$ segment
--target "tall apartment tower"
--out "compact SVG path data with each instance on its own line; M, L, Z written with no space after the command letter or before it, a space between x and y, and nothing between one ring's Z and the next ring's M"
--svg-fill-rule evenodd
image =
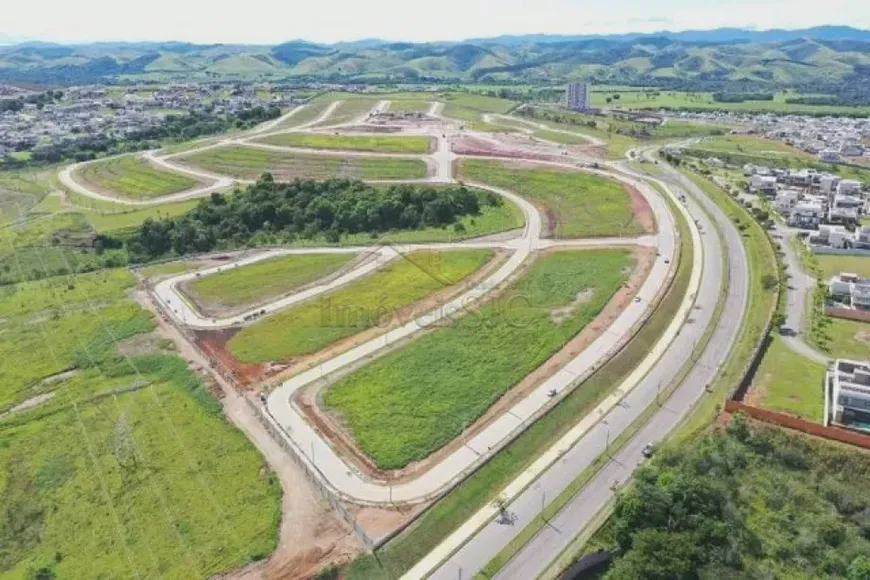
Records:
M570 110L581 111L588 110L591 104L590 97L590 83L573 82L567 85L565 100L565 106Z

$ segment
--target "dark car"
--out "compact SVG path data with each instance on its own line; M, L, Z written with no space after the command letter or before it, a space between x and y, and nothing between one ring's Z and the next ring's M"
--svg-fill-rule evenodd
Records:
M654 447L652 443L648 443L642 450L642 455L646 458L651 458L654 452Z

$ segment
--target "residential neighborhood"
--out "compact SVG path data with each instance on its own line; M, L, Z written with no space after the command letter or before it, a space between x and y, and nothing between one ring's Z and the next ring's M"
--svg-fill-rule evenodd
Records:
M0 154L28 151L42 146L74 143L78 140L99 137L123 138L160 125L167 115L194 112L205 112L215 115L233 114L260 105L286 107L302 100L291 91L275 89L267 83L226 85L222 84L191 84L162 85L158 88L89 86L71 87L63 91L60 98L44 104L23 102L18 110L8 108L0 113ZM14 99L23 95L20 91L14 92L11 87L1 87L0 97Z

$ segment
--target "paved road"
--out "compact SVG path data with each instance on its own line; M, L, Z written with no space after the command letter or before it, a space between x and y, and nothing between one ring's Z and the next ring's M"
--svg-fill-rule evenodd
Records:
M716 206L691 184L672 171L665 180L676 193L689 190L688 208L705 232L701 249L704 256L704 275L696 299L694 322L686 326L656 366L624 400L624 404L614 409L530 487L507 507L514 522L508 526L495 519L479 531L477 535L444 563L431 577L438 578L472 577L508 544L523 528L537 517L546 503L556 497L606 450L609 444L651 405L655 405L662 385L667 385L691 359L696 344L713 321L713 312L719 296L724 265L721 243L708 216L699 209L704 206L722 226L729 264L729 288L723 313L702 356L694 362L690 374L639 432L499 573L500 578L523 579L537 577L613 497L612 484L626 482L642 457L641 451L648 442L661 440L674 428L705 393L705 387L715 376L735 340L740 327L732 321L742 319L748 292L748 271L743 248L738 232Z
M387 347L456 312L470 302L481 298L493 288L507 280L537 248L555 245L553 241L541 242L541 217L530 203L510 192L479 184L471 184L503 195L521 207L526 215L527 224L522 236L511 244L514 252L507 262L485 281L450 303L333 359L310 371L292 378L270 395L267 405L272 417L299 454L308 460L340 495L363 502L421 501L453 484L465 470L473 467L544 407L552 401L548 393L562 391L610 355L646 313L648 300L657 293L672 267L666 257L672 257L676 244L670 214L657 192L638 180L621 177L645 193L655 213L660 228L659 247L662 258L657 261L639 293L641 301L626 308L609 330L582 353L504 416L493 423L424 475L410 482L392 487L369 480L343 461L295 409L291 399L296 390L321 379L324 375L384 352ZM437 160L439 181L452 181L453 156L446 133L438 135L438 147L433 155ZM170 297L175 284L168 280L159 292L164 305L185 322L198 316L177 294ZM368 272L362 267L331 283L280 301L271 307L280 308L337 287ZM209 145L204 149L267 135L267 129L242 138ZM179 169L169 161L176 154L152 160L169 168ZM205 177L222 177L189 168L182 168L188 173ZM338 104L334 103L315 123L326 118ZM195 322L207 327L217 324L201 318ZM390 259L389 250L382 250L381 260Z
M455 484L465 471L479 464L503 442L544 407L553 402L550 391L561 392L609 356L631 330L646 314L648 301L656 294L671 270L668 260L676 246L672 219L663 201L654 193L647 192L661 229L658 248L661 254L638 293L642 300L626 307L611 327L578 356L519 403L431 469L413 480L390 487L383 482L372 480L359 474L340 457L303 418L292 402L295 392L338 370L384 352L386 348L462 309L466 305L478 300L511 276L538 247L541 229L540 216L531 204L509 192L472 182L475 187L483 187L510 198L525 210L529 224L509 260L485 281L440 308L332 359L321 366L291 378L268 397L268 409L285 434L312 463L335 490L345 497L364 503L419 502Z
M806 314L816 283L815 278L804 271L798 255L790 242L796 237L798 230L785 227L777 227L787 269L788 279L786 314L786 327L794 333L780 336L785 344L796 353L816 362L827 365L830 361L829 357L810 346L804 339L806 328Z

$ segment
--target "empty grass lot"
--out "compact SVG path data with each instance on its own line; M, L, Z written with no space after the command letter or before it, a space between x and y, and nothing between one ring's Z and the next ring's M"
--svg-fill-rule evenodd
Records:
M517 104L513 101L467 93L448 94L442 114L445 117L463 121L468 128L479 131L500 132L513 130L502 126L483 122L484 113L491 113L506 114Z
M798 415L810 421L823 422L824 396L823 385L826 369L825 365L814 362L795 353L786 346L779 337L774 337L753 380L752 391L759 393L760 406L776 411Z
M825 279L844 273L851 273L866 277L870 277L870 256L846 256L818 254L816 256Z
M363 450L382 469L399 469L426 457L452 440L481 415L509 389L543 363L597 316L626 279L633 266L633 258L627 250L557 252L541 257L528 274L513 284L501 298L433 333L423 335L407 347L381 358L343 379L326 391L324 401L331 411L344 421Z
M490 250L439 251L416 252L392 261L381 270L314 300L278 313L243 329L229 341L228 348L233 355L243 362L252 363L285 360L315 352L335 342L381 324L386 324L397 311L429 295L459 282L480 268L494 256Z
M780 157L795 157L812 161L816 161L815 157L781 142L747 135L725 135L711 138L703 141L693 148L710 152L743 154L752 156L773 158Z
M363 119L378 103L382 99L378 98L365 98L346 95L341 97L342 102L332 113L326 120L314 126L329 126L348 123Z
M279 256L241 267L230 269L193 280L184 286L185 294L201 305L233 307L256 304L273 297L279 296L335 272L354 258L354 253L340 254L331 253Z
M544 169L521 169L513 167L508 163L499 161L464 159L460 165L460 178L478 181L512 190L530 200L544 210L546 219L546 233L547 237L562 238L617 236L632 236L644 233L643 227L635 220L628 191L620 183L595 175L579 172Z
M272 145L303 148L393 153L422 154L429 153L432 148L433 138L422 136L355 136L309 133L290 133L269 136L258 141Z
M393 112L415 112L426 113L432 108L432 102L423 100L396 100L391 102L388 111Z
M830 338L827 344L827 351L835 358L848 358L856 360L867 360L870 356L870 323L835 318L831 318L827 331Z
M307 124L314 121L319 118L330 105L330 101L318 101L306 103L302 109L278 125L275 129L286 129Z
M368 180L412 179L425 178L428 172L425 162L417 159L392 159L388 158L325 156L269 151L245 147L229 147L214 149L185 157L182 162L205 168L212 171L242 179L256 179L266 172L272 173L277 180L291 180L297 178L323 179L333 177L341 177Z
M92 163L81 168L78 172L78 177L85 185L92 186L99 190L134 199L149 199L183 191L193 188L199 183L195 180L178 174L158 170L142 159L134 156L123 156Z
M138 340L155 325L151 315L126 296L135 281L128 271L114 270L78 276L66 276L4 287L0 297L0 314L4 319L3 361L15 360L15 365L4 365L0 386L0 410L38 395L54 396L41 404L0 418L0 491L4 513L0 529L0 576L15 578L89 578L165 577L208 578L267 556L275 548L280 512L280 487L253 446L223 418L222 408L193 371L158 337L121 357L117 348L128 339ZM75 374L43 380L70 368Z

